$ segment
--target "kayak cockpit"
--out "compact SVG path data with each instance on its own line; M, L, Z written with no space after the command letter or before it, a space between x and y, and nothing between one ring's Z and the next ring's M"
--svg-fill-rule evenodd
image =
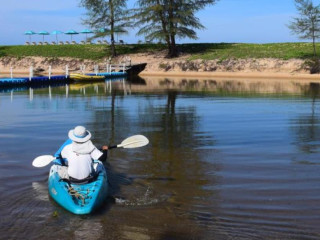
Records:
M94 170L96 174L94 178L90 182L81 184L72 182L68 179L61 178L59 171L63 168L67 167L55 164L51 167L50 171L48 185L49 183L49 193L52 198L63 207L68 210L76 214L87 214L92 212L104 202L107 197L108 187L107 176L106 171L101 161L94 161Z

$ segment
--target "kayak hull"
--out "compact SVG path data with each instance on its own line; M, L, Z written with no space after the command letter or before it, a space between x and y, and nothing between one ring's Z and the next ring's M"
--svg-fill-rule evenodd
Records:
M94 167L97 177L91 182L83 184L75 184L61 180L59 172L64 166L59 165L59 161L55 161L49 172L48 187L49 195L61 206L72 213L81 215L84 214L89 214L93 212L103 205L108 195L108 188L107 173L105 168L102 162L98 161L94 161ZM71 143L69 139L58 151L56 154L63 149L64 146Z
M61 206L67 210L75 214L89 214L93 212L102 205L105 201L107 197L108 192L107 175L102 163L96 162L97 166L100 170L99 174L96 180L90 183L84 184L70 184L70 185L66 182L62 181L58 173L60 165L53 165L50 170L48 185L49 193L52 198Z

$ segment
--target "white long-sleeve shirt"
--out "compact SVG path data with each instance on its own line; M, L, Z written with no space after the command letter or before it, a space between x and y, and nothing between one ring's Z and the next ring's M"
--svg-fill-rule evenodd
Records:
M100 151L95 147L94 148L90 153L84 154L80 154L73 151L72 144L68 144L70 145L65 146L61 152L62 157L67 159L68 161L68 175L73 178L81 180L87 177L91 174L92 170L92 160L95 159L99 159L99 158L103 153Z

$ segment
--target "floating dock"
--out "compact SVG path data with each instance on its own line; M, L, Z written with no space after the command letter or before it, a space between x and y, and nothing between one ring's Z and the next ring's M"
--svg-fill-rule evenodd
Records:
M45 76L41 76L28 78L24 77L20 78L0 78L0 87L15 86L28 85L26 86L33 85L57 83L66 83L70 82L70 80L69 76L63 75L57 75L55 76L49 76L51 77Z
M53 75L52 77L49 70L49 76L39 76L33 77L32 69L30 72L30 77L25 77L13 78L11 69L11 78L0 78L0 87L12 87L40 85L47 85L63 83L71 83L75 81L79 81L79 79L75 79L71 78L69 74L68 67L66 67L66 75ZM128 66L124 64L118 65L108 65L108 72L99 72L99 67L95 73L88 73L83 75L92 76L101 76L106 77L101 80L117 78L122 77L133 76L138 74L145 69L146 63L136 64ZM120 71L114 71L116 68L121 69Z
M33 85L37 85L48 84L46 85L61 83L71 83L75 81L79 81L79 79L74 79L70 78L70 75L64 76L66 75L57 75L55 76L51 76L50 78L47 76L41 76L29 78L24 77L20 78L0 78L0 87L15 86L28 85L26 86ZM95 74L95 73L86 74L84 75L91 76L101 76L106 77L103 80L111 78L127 77L127 73L125 72L106 72L104 73L99 73ZM85 81L89 81L91 80L87 80Z

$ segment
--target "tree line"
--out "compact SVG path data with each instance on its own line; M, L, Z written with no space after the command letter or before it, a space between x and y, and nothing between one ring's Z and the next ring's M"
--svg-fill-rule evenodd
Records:
M212 5L220 0L137 0L135 9L127 9L127 0L81 0L80 5L86 9L87 18L83 21L86 25L99 30L95 35L94 38L110 35L111 44L110 45L112 56L117 56L114 34L121 32L127 32L127 28L139 28L137 34L145 36L146 40L164 42L168 49L167 57L171 58L178 56L178 51L176 43L177 38L186 38L197 39L196 29L205 29L196 14L199 11L210 5Z
M127 0L80 0L80 5L86 9L87 18L83 21L86 25L99 30L92 38L96 38L110 35L110 40L111 56L117 56L115 45L115 34L128 32L129 28L138 28L137 35L144 35L145 39L151 41L155 40L165 43L167 47L167 57L172 58L178 56L178 51L176 43L177 38L182 39L184 38L197 39L197 34L195 30L204 29L196 13L208 6L216 4L219 0L136 0L135 8L127 9ZM316 41L320 36L320 5L315 5L312 0L293 0L295 4L298 14L288 25L293 34L297 34L302 39L308 39L312 40L313 46L313 53L316 57Z

